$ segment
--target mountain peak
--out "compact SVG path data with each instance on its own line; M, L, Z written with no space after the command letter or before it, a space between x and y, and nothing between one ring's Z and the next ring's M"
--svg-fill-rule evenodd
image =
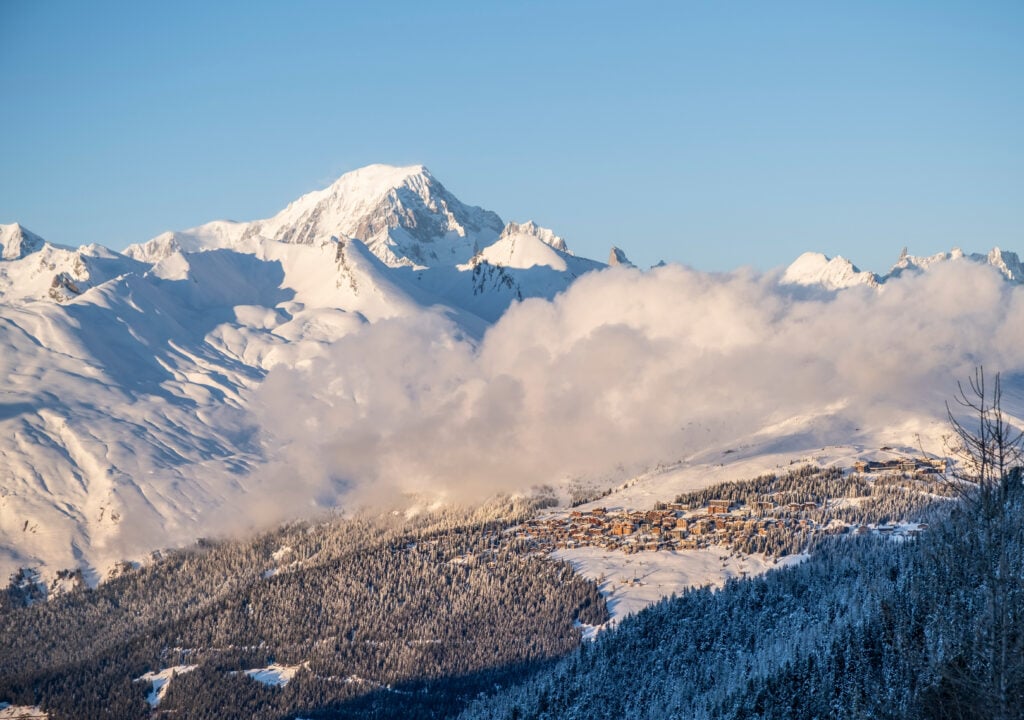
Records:
M972 256L972 259L986 262L997 269L1009 280L1019 282L1024 281L1024 266L1021 262L1019 257L1016 253L1002 250L998 247L994 247L986 256Z
M375 164L347 172L327 187L303 195L271 218L244 223L218 221L184 231L160 236L126 251L129 255L153 261L165 256L176 248L189 252L218 248L228 248L250 253L262 241L309 245L328 242L333 238L359 239L386 265L423 267L440 265L453 266L468 262L479 250L494 243L505 225L497 214L479 207L464 204L444 187L423 164L404 166Z
M28 230L18 223L11 224L0 224L0 257L4 260L17 260L39 250L44 246L45 242L41 237Z
M798 285L820 285L830 290L834 290L864 284L875 287L878 283L878 279L873 273L861 271L851 262L841 256L829 257L819 252L806 252L796 259L786 270L782 278L782 283Z
M376 255L388 265L430 266L436 264L452 265L467 262L478 249L495 242L504 224L495 213L463 203L454 196L421 164L400 167L378 164L364 167L345 174L327 188L307 194L294 202L273 218L252 224L245 232L245 236L256 236L290 243L307 244L326 240L333 236L360 239Z
M916 256L903 253L885 278L895 277L907 271L926 271L932 266L943 262L965 260L990 265L1000 272L1007 280L1015 282L1024 282L1024 266L1017 253L995 247L987 253L972 253L968 254L958 247L954 247L950 252L941 252L928 256Z
M616 246L613 245L610 250L608 262L608 266L613 266L636 267L629 259L624 251Z
M552 230L538 225L534 221L530 220L523 223L509 222L502 231L499 239L507 238L520 235L530 236L563 253L572 254L563 238L555 234Z
M361 191L371 195L382 195L399 188L436 182L426 166L419 164L404 166L396 166L385 164L371 164L345 173L324 190L318 192L322 193L334 190L341 190L348 193Z

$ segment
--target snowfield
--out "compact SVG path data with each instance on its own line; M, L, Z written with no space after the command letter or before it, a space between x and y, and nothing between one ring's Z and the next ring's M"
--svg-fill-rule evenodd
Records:
M35 706L23 706L11 705L5 702L0 702L0 720L45 720L50 716L40 708Z
M275 663L263 668L258 668L246 670L243 672L253 680L264 685L282 687L288 683L303 666L302 665L286 666Z
M631 555L592 547L557 550L552 557L569 562L576 572L597 584L606 601L611 618L609 623L612 627L623 619L654 603L690 588L707 586L720 587L730 578L749 577L763 573L773 568L800 562L805 556L791 555L774 562L761 556L735 557L726 549L713 548L676 551L643 552Z
M175 676L194 670L198 666L192 665L180 665L162 669L156 672L148 672L135 679L135 682L151 684L151 688L147 695L146 699L151 708L157 708L167 691L168 685Z

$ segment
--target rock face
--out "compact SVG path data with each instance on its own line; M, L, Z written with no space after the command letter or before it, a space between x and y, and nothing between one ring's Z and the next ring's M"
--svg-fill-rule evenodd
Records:
M1009 280L1017 282L1024 282L1024 267L1016 253L1007 251L1003 251L999 248L995 247L986 255L972 254L971 259L986 262L997 269Z
M607 263L610 266L615 266L636 267L628 258L624 251L616 246L612 246L609 255Z

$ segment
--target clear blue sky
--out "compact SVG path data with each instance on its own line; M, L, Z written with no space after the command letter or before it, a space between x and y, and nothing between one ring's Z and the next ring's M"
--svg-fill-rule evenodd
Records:
M497 211L506 220L534 219L564 236L576 253L603 258L613 242L644 266L663 258L718 271L746 262L762 269L783 265L808 248L847 256L866 269L886 270L904 244L918 255L951 248L1024 250L1024 1L892 2L532 2L137 2L0 0L0 222L20 222L51 240L71 245L98 242L114 248L218 218L245 220L270 216L304 192L324 186L343 172L372 162L423 163L462 200Z

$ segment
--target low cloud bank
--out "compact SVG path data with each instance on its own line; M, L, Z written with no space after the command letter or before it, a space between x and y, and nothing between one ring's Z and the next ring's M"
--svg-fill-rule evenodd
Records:
M778 285L778 275L742 271L711 275L672 265L647 272L621 268L586 275L553 301L529 300L511 308L476 345L435 314L374 323L334 344L325 355L300 368L275 367L259 390L255 408L276 459L270 471L283 474L326 506L343 497L359 503L410 492L469 499L574 477L605 478L619 468L636 470L749 436L762 428L832 407L850 427L893 422L910 413L941 417L957 382L978 364L1007 373L1024 369L1024 289L1005 282L992 268L966 262L952 262L890 281L882 289L854 288L833 294Z

